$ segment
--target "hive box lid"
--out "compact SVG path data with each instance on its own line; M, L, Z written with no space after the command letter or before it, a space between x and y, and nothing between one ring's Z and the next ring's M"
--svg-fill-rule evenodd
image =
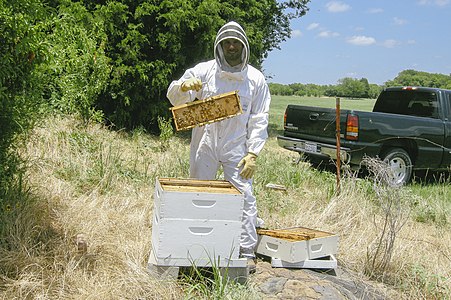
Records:
M242 113L241 103L238 95L238 91L234 91L217 95L202 100L199 100L176 106L170 108L177 131L190 129L196 126L203 126L203 125L223 120L227 118L233 117Z

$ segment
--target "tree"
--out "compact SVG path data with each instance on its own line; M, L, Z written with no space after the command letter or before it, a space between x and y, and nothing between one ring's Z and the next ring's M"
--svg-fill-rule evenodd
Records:
M382 90L382 87L376 84L370 84L369 87L368 94L368 98L372 99L376 99L378 97Z
M39 72L46 82L45 84L44 97L51 111L55 111L67 114L76 114L81 116L86 122L92 119L101 120L102 112L95 109L96 98L105 90L109 80L110 62L105 55L106 34L103 29L103 20L89 12L85 7L78 2L72 2L68 0L62 0L54 4L55 16L50 19L51 24L47 30L46 43L48 47L46 63L40 67Z
M358 81L361 83L362 87L362 91L360 95L358 95L358 97L363 98L368 98L369 92L370 87L369 84L368 80L366 78L362 78Z
M259 68L269 52L290 36L290 20L306 14L308 0L288 1L264 0L237 0L233 1L213 0L172 0L152 1L148 0L130 1L117 1L84 1L84 5L103 21L106 35L105 54L111 61L111 70L109 74L109 82L104 91L98 96L97 107L103 111L108 120L118 128L132 128L140 126L150 129L156 129L157 117L168 114L168 103L165 99L165 93L170 81L180 76L185 69L200 61L213 58L213 43L217 31L226 21L234 20L242 24L248 34L251 50L250 62Z
M451 76L440 74L429 73L420 71L410 70L405 70L399 73L397 77L385 83L386 86L422 86L426 87L447 88L451 88Z
M19 158L16 154L15 148L20 137L27 133L36 119L36 113L39 109L38 104L40 100L41 86L40 76L36 72L36 67L45 57L43 48L44 32L43 27L45 27L47 13L40 1L32 0L25 0L21 1L11 0L0 2L0 112L0 205L3 200L17 172Z
M367 97L368 93L369 85L367 80L363 78L360 80L355 79L351 78L344 78L339 80L339 83L337 87L338 96L353 98L360 98Z

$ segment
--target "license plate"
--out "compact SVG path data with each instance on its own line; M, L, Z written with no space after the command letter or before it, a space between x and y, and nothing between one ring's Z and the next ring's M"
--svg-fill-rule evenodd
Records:
M316 153L317 151L317 144L315 143L305 143L305 147L304 145L306 151L308 152L312 152Z

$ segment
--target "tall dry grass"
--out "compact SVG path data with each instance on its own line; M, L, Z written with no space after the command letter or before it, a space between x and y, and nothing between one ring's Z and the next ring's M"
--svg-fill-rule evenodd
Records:
M23 154L29 163L28 184L29 189L18 202L22 204L3 214L5 224L0 243L0 295L4 299L207 299L225 297L232 299L259 299L252 286L230 285L218 292L204 286L198 282L161 280L150 276L147 271L147 261L151 246L151 218L153 206L152 196L156 177L188 177L189 144L186 135L179 134L171 138L163 150L159 139L138 130L132 133L110 131L98 125L83 126L78 120L69 118L50 118L40 127L35 129ZM274 229L296 226L303 226L336 233L340 238L338 259L341 266L352 271L359 276L365 277L368 249L377 242L384 215L378 202L371 181L349 176L342 178L341 194L336 193L336 182L333 174L314 170L306 163L293 164L294 154L277 147L275 137L271 137L258 160L260 166L255 178L255 190L259 207L259 214L265 221L265 227ZM396 289L407 299L442 299L450 296L451 260L451 234L449 228L449 205L443 205L445 222L418 222L410 216L397 235L388 269L379 280ZM426 201L407 186L401 194L407 205L418 205ZM79 252L74 239L81 233L87 240L87 253ZM268 182L287 186L287 191L272 190L265 187Z
M302 226L339 234L339 264L347 269L356 271L361 278L367 278L365 269L368 265L368 256L379 241L386 215L372 180L364 180L347 171L341 181L340 194L336 193L336 179L332 173L319 173L309 168L308 164L302 162L293 169L293 165L286 162L295 160L296 155L271 147L266 150L267 163L279 156L281 161L273 166L285 171L285 175L279 178L279 182L288 185L288 191L276 198L269 197L277 203L260 205L260 213L267 222L266 226L280 228L298 226ZM410 299L451 299L451 236L450 227L451 199L451 186L446 182L436 184L440 186L442 200L438 198L432 200L437 203L436 207L430 209L439 211L445 217L438 222L417 222L412 210L423 203L431 207L431 200L423 198L414 192L419 188L403 187L399 190L385 191L406 207L401 207L398 217L403 226L399 226L388 267L383 274L378 274L377 279L402 293L395 296L387 291L387 297ZM259 195L260 204L266 198ZM294 177L298 172L301 178Z

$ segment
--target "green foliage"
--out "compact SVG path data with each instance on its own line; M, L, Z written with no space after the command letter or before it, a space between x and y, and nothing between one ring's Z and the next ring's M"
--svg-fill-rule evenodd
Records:
M94 6L91 2L85 1L85 6L104 22L104 30L107 36L107 42L105 46L105 53L111 60L111 70L108 85L98 98L97 105L105 114L110 122L117 127L133 128L141 125L153 131L157 131L158 121L156 116L167 116L169 103L164 98L170 81L180 76L185 69L200 61L213 58L213 43L217 31L226 21L235 20L241 23L248 33L251 49L251 62L259 67L269 51L276 47L290 35L289 20L304 15L307 9L306 4L310 1L277 1L273 0L259 1L221 1L217 0L199 1L175 0L177 1L112 1ZM291 8L293 13L285 13L285 8Z
M382 87L376 84L369 84L368 94L368 98L372 99L376 99L381 92L382 91Z
M173 130L172 125L171 119L166 120L165 118L159 116L158 119L158 126L160 130L160 150L162 151L166 151L169 147L169 142L171 138L174 134Z
M0 91L0 202L6 198L14 176L18 171L19 160L15 150L20 137L24 135L33 124L37 117L36 112L40 97L41 82L39 75L35 73L35 68L41 61L45 53L42 41L44 34L42 28L46 20L46 13L40 1L26 0L22 1L0 1L0 8Z
M269 83L268 85L270 89L271 94L274 95L282 95L280 96L294 95L294 91L292 89L289 85L287 85L276 83Z
M189 1L162 1L156 5L151 1L111 1L103 5L96 6L93 13L104 21L104 29L107 36L106 54L111 60L111 71L109 75L110 79L104 92L100 94L97 100L98 107L102 109L112 124L119 128L134 128L141 125L152 129L157 129L157 116L168 114L168 103L163 100L173 72L179 67L185 66L188 60L197 60L205 56L207 45L205 38L212 32L211 25L215 18L209 18L203 13L197 13L205 10L208 2L195 8Z
M382 87L375 84L369 84L366 78L359 79L347 78L339 79L338 85L326 85L308 84L294 83L286 85L275 83L269 83L270 90L273 95L283 95L287 96L291 95L302 96L311 96L318 97L322 96L335 97L360 98L376 99L382 89Z
M86 122L90 120L102 121L102 112L95 109L95 102L99 94L104 91L108 80L110 71L109 60L105 55L104 51L106 40L106 36L103 30L103 21L89 12L79 3L73 3L67 0L63 0L57 8L55 15L52 19L47 40L49 49L46 64L41 67L40 71L47 81L44 97L50 109L67 114L79 114Z
M445 299L450 294L450 290L447 284L448 279L442 276L436 274L432 274L426 269L420 265L414 265L411 270L412 274L411 275L412 281L425 295L429 295L430 299Z
M418 71L412 70L405 70L400 72L396 78L385 83L386 86L419 86L440 88L451 89L451 75L437 74Z
M292 95L303 96L322 96L339 97L376 99L383 87L376 84L370 84L366 78L357 79L353 78L343 78L338 80L338 85L324 85L308 84L294 83L286 85L277 83L269 83L270 90L273 95L281 95L288 96ZM418 86L442 88L447 89L451 89L451 75L436 74L411 70L406 70L399 73L397 77L392 80L387 81L384 86Z
M363 78L359 80L351 78L344 78L339 80L339 84L337 86L337 96L343 97L356 98L367 98L368 96L369 85L367 79Z

